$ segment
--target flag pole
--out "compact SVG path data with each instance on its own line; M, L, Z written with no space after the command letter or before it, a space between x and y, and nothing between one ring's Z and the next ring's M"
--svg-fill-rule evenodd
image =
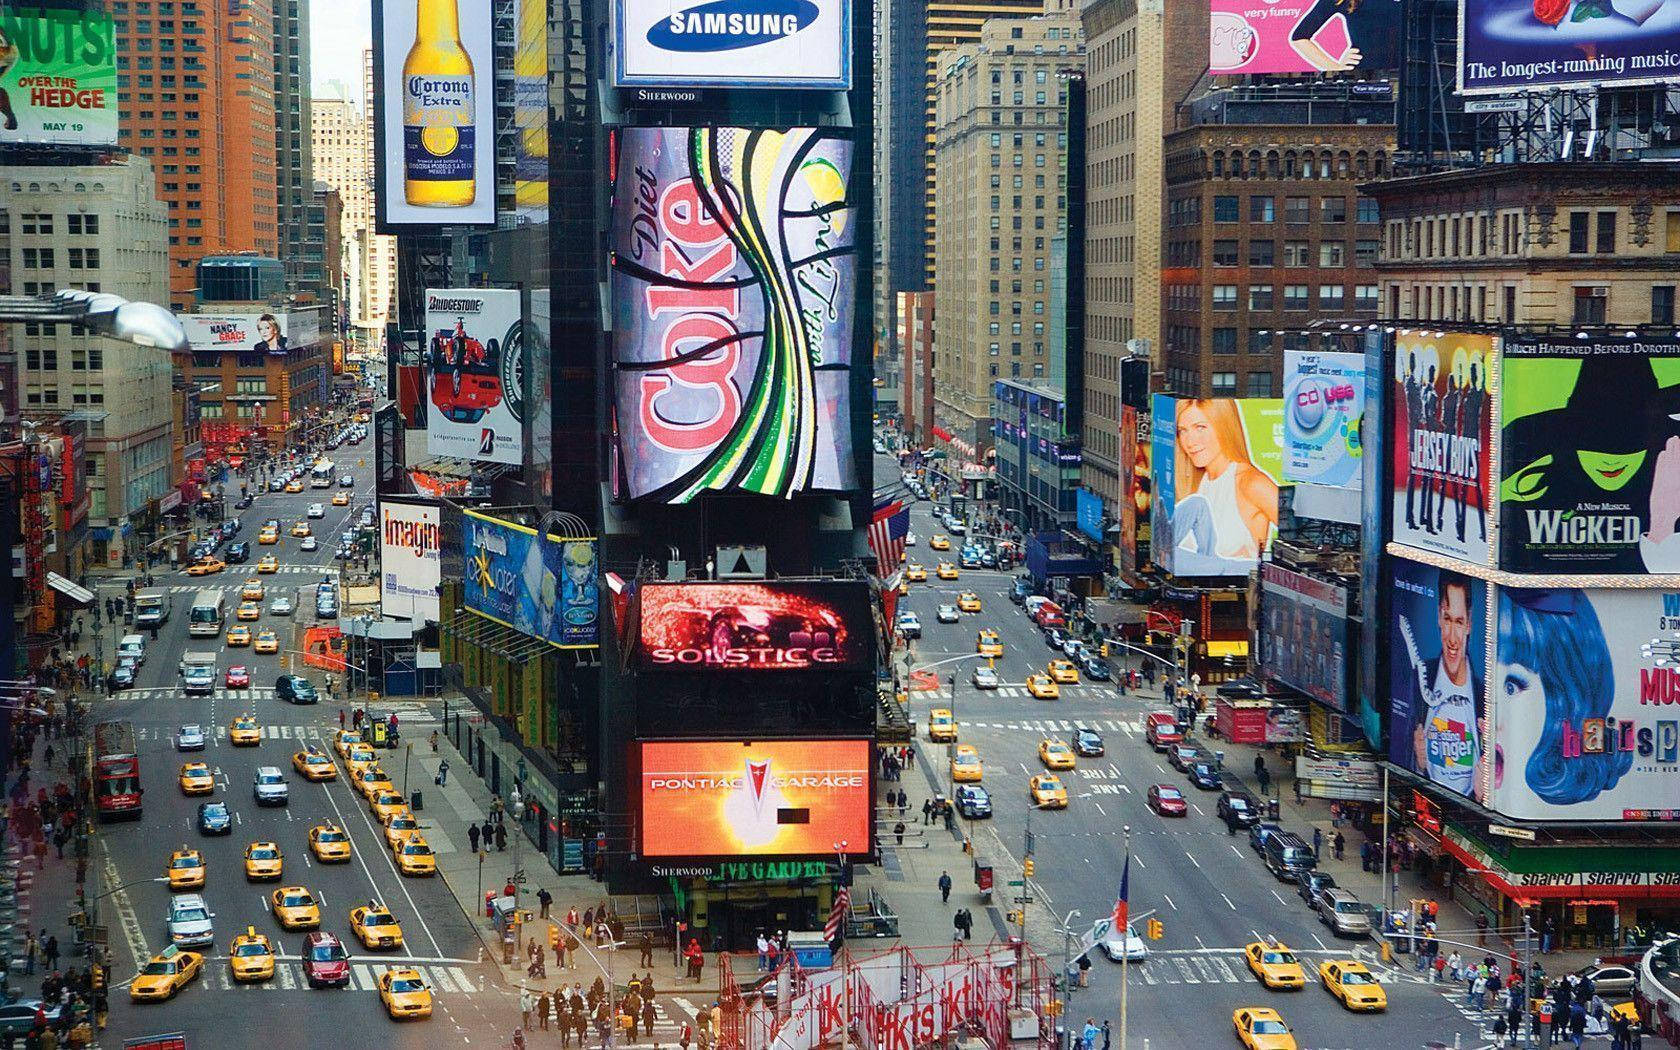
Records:
M1127 1044L1129 976L1129 926L1130 916L1128 907L1126 916L1127 922L1118 933L1121 941L1122 949L1122 978L1121 1001L1120 1050L1126 1050ZM1123 830L1127 870L1129 870L1130 849L1129 845L1130 829L1129 825L1123 825Z

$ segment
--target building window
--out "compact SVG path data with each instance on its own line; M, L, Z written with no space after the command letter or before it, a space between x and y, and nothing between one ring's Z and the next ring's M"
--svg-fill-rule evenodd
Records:
M1285 200L1285 211L1284 222L1291 224L1306 224L1310 222L1310 198L1303 196L1287 196Z
M1503 288L1504 316L1503 320L1507 323L1514 323L1516 319L1516 286L1508 285Z
M1213 328L1211 332L1211 340L1210 347L1213 354L1220 355L1229 355L1237 353L1237 330L1233 328Z
M1674 253L1680 252L1680 211L1671 211L1666 212L1665 221L1665 252Z
M1320 309L1327 311L1341 311L1344 306L1344 288L1340 285L1324 285L1319 288Z
M1599 211L1597 215L1595 252L1602 254L1613 254L1616 250L1616 227L1617 213L1613 211Z
M1250 371L1247 377L1247 397L1269 398L1274 396L1273 377L1271 371Z
M1238 265L1238 241L1229 239L1222 239L1213 241L1212 261L1215 266L1228 267L1234 267Z
M1377 260L1380 248L1380 239L1361 239L1356 241L1355 258L1355 264L1360 267L1373 267Z
M1300 268L1311 265L1309 241L1285 241L1284 248L1284 266L1290 268Z
M1274 292L1272 284L1257 284L1249 286L1249 310L1254 311L1269 311L1274 309Z
M1310 287L1301 283L1296 285L1285 285L1283 292L1283 308L1288 311L1303 311L1309 308L1310 302Z
M1211 376L1211 392L1213 396L1234 396L1237 392L1237 372L1213 372Z
M1228 311L1237 309L1237 285L1215 285L1212 289L1212 308L1217 311Z
M1608 296L1608 286L1582 286L1574 288L1574 324L1603 324L1606 319Z
M1380 300L1379 286L1375 284L1362 284L1355 287L1354 310L1373 313L1379 308Z
M1320 244L1319 253L1319 267L1324 268L1341 268L1345 266L1345 243L1340 241L1328 241Z
M1271 352L1273 341L1272 333L1268 330L1253 329L1249 331L1248 344L1248 352L1252 354Z
M1377 199L1369 197L1362 196L1356 199L1356 221L1360 223L1370 223L1374 224L1380 222L1380 214Z
M1249 266L1254 267L1268 267L1274 265L1275 241L1268 239L1249 241Z
M1570 215L1569 254L1586 254L1589 250L1589 213L1582 211L1572 211Z
M1256 223L1270 223L1275 221L1275 198L1269 195L1256 195L1250 197L1249 221Z
M1672 325L1675 320L1675 299L1676 285L1652 285L1652 324Z
M1238 198L1233 195L1216 195L1214 199L1213 216L1215 223L1234 223L1240 221Z
M1345 223L1347 219L1346 199L1341 197L1326 197L1321 200L1321 215L1323 223Z

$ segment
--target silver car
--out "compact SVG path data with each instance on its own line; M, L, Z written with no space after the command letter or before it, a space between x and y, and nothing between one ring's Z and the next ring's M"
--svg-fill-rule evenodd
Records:
M959 622L960 616L958 609L954 604L942 604L937 607L936 618L939 623L950 624Z
M1346 889L1332 888L1319 892L1318 918L1338 936L1368 937L1372 931L1368 908Z
M995 670L989 667L980 666L975 668L972 674L971 681L974 688L980 690L994 690L999 688L1000 680Z
M289 616L294 610L294 604L291 598L286 596L276 596L269 604L269 614Z
M193 724L181 726L177 734L176 741L177 749L181 751L203 750L206 746L206 739L201 726Z
M254 776L253 789L255 801L260 805L286 805L288 801L288 787L286 779L278 767L272 766L260 766Z
M170 901L167 926L171 941L174 945L182 947L209 945L214 943L212 917L203 898L200 894L179 894L172 897Z

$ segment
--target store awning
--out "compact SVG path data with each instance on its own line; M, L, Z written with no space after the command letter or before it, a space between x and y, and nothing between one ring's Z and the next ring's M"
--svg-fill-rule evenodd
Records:
M54 572L48 571L46 575L46 584L83 608L89 607L96 602L96 596L94 592Z
M1609 898L1680 898L1680 848L1639 844L1551 845L1531 846L1519 844L1497 845L1481 840L1461 827L1450 825L1444 829L1440 845L1473 872L1508 897L1578 899L1584 894Z
M461 611L439 624L441 632L488 651L501 658L515 664L524 664L553 650L547 643L513 629L467 611Z
M1206 655L1211 658L1246 658L1249 653L1249 643L1245 640L1223 641L1211 640L1206 643Z

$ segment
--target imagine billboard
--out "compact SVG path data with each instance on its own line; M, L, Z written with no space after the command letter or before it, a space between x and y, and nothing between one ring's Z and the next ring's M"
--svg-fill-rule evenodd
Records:
M613 6L613 41L615 84L620 87L747 87L846 90L851 86L851 6L848 0L616 0Z
M436 622L440 620L440 513L437 505L401 502L380 499L381 538L380 587L382 613L387 615Z
M1361 422L1365 398L1365 356L1356 353L1285 351L1284 406L1285 441L1284 480L1291 484L1302 483L1356 490L1361 489L1363 462Z
M1401 0L1212 0L1209 42L1209 71L1216 75L1291 73L1332 73L1398 69L1401 34Z
M372 95L379 148L375 152L380 232L397 232L389 227L494 224L495 216L494 54L492 44L492 13L489 4L400 0L372 0L376 82ZM419 25L420 10L453 16L438 25Z
M647 858L761 856L834 856L837 842L850 855L868 855L872 822L871 745L867 740L728 741L640 741L641 855Z
M1501 566L1515 573L1680 574L1680 540L1674 536L1680 511L1680 445L1671 445L1680 439L1680 340L1555 339L1511 338L1504 343L1500 389L1502 482L1500 488Z
M1459 87L1462 94L1512 93L1562 87L1600 87L1645 83L1672 83L1680 73L1680 7L1657 0L1459 0Z
M851 437L850 375L856 294L855 215L850 196L853 144L818 129L630 128L618 131L611 238L615 494L620 498L682 504L709 490L790 497L801 492L849 490L857 484Z
M1390 590L1394 629L1389 632L1390 691L1389 761L1461 796L1483 801L1487 784L1486 666L1487 626L1487 584L1462 574L1391 557L1392 584Z
M433 455L518 465L523 460L523 328L518 290L427 289L425 314L428 337L425 361L427 398L427 451Z
M1347 590L1341 586L1270 563L1261 564L1261 645L1263 674L1339 710L1346 710L1348 697L1347 636Z
M51 145L110 146L118 142L118 97L113 19L109 13L72 7L10 6L0 7L0 145Z
M1278 489L1282 479L1283 402L1279 399L1180 399L1157 393L1153 399L1153 496L1151 554L1156 565L1176 576L1247 576L1275 534L1278 518Z
M1491 335L1405 331L1396 334L1395 372L1391 399L1394 409L1393 433L1392 536L1396 542L1478 564L1489 563L1488 516L1491 510L1491 372L1498 350L1498 340Z
M593 648L599 643L599 572L595 538L540 536L535 530L466 510L463 519L466 608L481 616L561 648Z
M650 583L640 588L640 666L652 669L754 670L867 669L872 666L870 640L874 635L866 584L860 581L725 583Z
M1674 637L1680 622L1680 592L1655 590L1499 589L1495 667L1498 689L1490 717L1497 761L1488 807L1515 819L1591 821L1680 820L1680 713L1673 707L1680 698L1680 644Z

